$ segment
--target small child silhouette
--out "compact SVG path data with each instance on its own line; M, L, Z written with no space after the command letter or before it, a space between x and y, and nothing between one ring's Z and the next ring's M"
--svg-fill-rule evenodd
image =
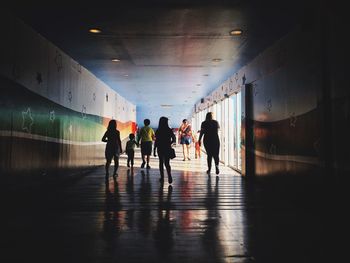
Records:
M126 151L125 151L128 157L127 160L127 167L130 167L130 162L131 164L131 168L133 168L134 162L134 158L135 146L139 146L135 139L135 135L132 133L130 133L129 136L129 141L127 141L126 146Z

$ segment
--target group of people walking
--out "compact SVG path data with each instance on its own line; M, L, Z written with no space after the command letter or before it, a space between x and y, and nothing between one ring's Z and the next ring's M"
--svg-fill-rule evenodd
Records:
M134 162L134 156L135 148L141 146L141 153L142 161L141 168L151 169L149 164L152 151L153 140L154 141L153 154L156 158L157 154L159 161L160 182L164 183L164 165L166 169L168 178L168 183L171 184L173 180L171 173L170 159L175 157L174 151L172 145L176 143L176 138L174 132L169 126L167 117L161 117L156 132L151 128L149 119L144 119L144 126L139 130L137 138L135 134L131 133L127 142L125 152L128 156L127 161L127 166L133 168ZM207 174L211 175L212 159L214 159L215 167L215 173L219 175L219 156L220 142L218 134L219 125L217 121L213 119L213 113L208 111L205 121L202 122L198 138L192 131L191 126L185 118L178 130L179 141L183 149L183 161L190 160L190 147L193 141L195 144L195 158L200 157L200 151L202 137L204 143L204 147L207 154ZM102 141L107 143L105 150L106 166L105 164L106 176L105 178L107 182L109 178L109 170L112 159L114 159L114 167L113 178L116 179L119 163L119 156L123 153L121 141L120 137L120 133L117 129L117 124L115 120L111 120L105 133L102 138Z

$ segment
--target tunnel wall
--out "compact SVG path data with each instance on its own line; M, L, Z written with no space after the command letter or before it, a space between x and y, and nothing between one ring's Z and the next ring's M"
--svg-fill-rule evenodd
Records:
M15 174L43 174L58 173L63 169L77 169L93 167L104 163L104 144L100 141L110 119L116 119L122 139L126 139L129 133L135 132L136 110L134 105L118 94L58 48L16 18L7 13L1 12L1 21L4 29L0 43L0 54L1 58L0 73L0 143L0 171L2 175Z
M345 71L347 60L345 55L349 45L349 41L342 37L346 24L342 19L347 16L339 14L339 10L314 6L293 30L261 53L254 59L234 74L201 102L197 103L194 111L198 112L207 108L217 101L222 100L236 92L242 91L242 174L253 167L251 174L255 176L290 175L313 175L317 176L335 174L342 178L349 172L350 155L348 153L350 139L348 135L350 133L349 124L350 105L349 96L350 90L346 81ZM245 124L251 125L252 137L252 142L247 146ZM249 164L245 163L246 159L252 152L253 158ZM250 112L248 117L247 108Z
M246 123L250 121L252 126L253 136L252 148L244 149L254 153L255 175L295 174L299 175L304 173L315 172L325 165L323 159L324 135L322 131L323 112L322 89L322 51L318 26L309 21L306 29L300 26L277 43L266 50L247 66L243 70L249 84L243 87L253 89L249 93L251 105L251 115L243 118L244 123L242 127L246 127ZM243 135L244 148L246 141Z
M262 53L248 65L241 70L250 85L243 88L251 88L251 97L253 112L252 116L247 116L253 124L253 149L248 150L255 152L255 175L311 175L328 178L333 174L342 179L349 171L349 164L350 158L348 151L350 145L349 135L349 90L345 74L346 62L345 55L350 42L342 37L345 24L340 10L320 6L315 8L293 31Z

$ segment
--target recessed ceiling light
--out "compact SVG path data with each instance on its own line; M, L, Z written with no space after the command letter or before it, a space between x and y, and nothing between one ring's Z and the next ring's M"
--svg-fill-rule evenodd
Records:
M125 78L126 77L130 76L128 74L124 74Z
M92 33L97 34L103 32L99 29L95 28L93 28L89 29L89 32Z
M221 62L223 60L220 58L215 58L211 60L214 62Z
M209 74L205 74L202 76L209 76Z
M114 58L116 59L112 59L112 62L119 62L121 60Z
M230 31L230 35L235 36L242 35L243 31L240 29L234 29Z

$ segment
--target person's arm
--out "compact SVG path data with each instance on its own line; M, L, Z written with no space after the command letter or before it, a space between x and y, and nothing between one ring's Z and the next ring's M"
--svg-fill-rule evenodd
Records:
M181 141L182 133L182 124L178 129L178 140Z
M151 137L154 142L156 139L156 137L153 129L151 127L151 134L152 132Z
M171 138L171 145L175 143L176 143L176 139L175 134L171 131L173 130L170 130Z
M193 144L195 142L195 138L194 138L192 130L192 126L190 124L188 127L188 133L187 134L192 138Z
M107 132L105 132L102 138L102 142L107 142L108 141L107 138Z
M201 141L203 134L204 136L204 131L203 124L202 122L200 133L198 140L199 146L201 146Z
M140 144L142 130L142 127L137 133L137 141L138 147Z
M158 146L158 143L155 135L155 141L154 145L153 152L154 157L158 156L156 154L156 150Z
M117 142L119 146L120 152L121 153L123 153L122 148L122 146L120 137L120 133L121 132L117 131Z

